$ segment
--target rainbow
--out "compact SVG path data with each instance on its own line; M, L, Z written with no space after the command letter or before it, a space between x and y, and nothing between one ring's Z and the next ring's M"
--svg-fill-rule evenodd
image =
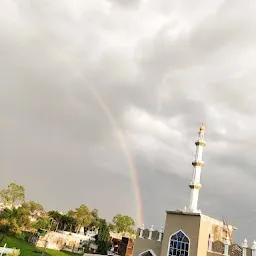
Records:
M75 66L72 66L72 70L74 71L74 75L75 75L80 78L84 81L87 87L90 92L94 97L99 104L101 108L108 118L116 130L117 132L118 139L120 143L123 152L126 158L130 172L130 175L134 190L135 203L136 207L136 219L135 221L138 227L142 227L143 223L143 218L142 201L140 188L139 181L136 168L132 157L123 131L118 124L111 111L103 99L98 93L90 84L86 79L83 74L81 74ZM70 68L70 65L71 61L70 56L65 55L64 57L63 52L55 51L55 55L59 53L59 57L66 63L67 63Z
M109 108L102 98L97 92L95 92L97 91L87 84L87 87L91 93L95 98L99 104L101 108L105 113L110 121L117 131L118 138L122 149L125 156L126 157L130 172L130 174L134 190L135 201L137 209L136 210L136 223L140 228L143 224L143 218L142 203L140 187L136 168L129 149L124 133L118 124L116 120L112 114Z

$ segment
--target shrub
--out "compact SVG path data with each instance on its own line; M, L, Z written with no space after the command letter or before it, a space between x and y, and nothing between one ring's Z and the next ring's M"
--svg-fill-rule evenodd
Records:
M19 250L15 250L11 253L7 254L7 256L20 256L20 251Z

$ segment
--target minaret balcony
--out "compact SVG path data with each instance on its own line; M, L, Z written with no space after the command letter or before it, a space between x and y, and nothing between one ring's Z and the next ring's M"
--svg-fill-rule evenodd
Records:
M204 166L204 162L202 161L195 161L191 163L193 164L192 165L195 167L198 166L199 167L203 167Z
M191 189L196 189L200 190L200 189L202 185L199 183L190 183L189 186Z
M206 146L206 142L205 141L197 140L195 143L196 146L202 146L202 147Z

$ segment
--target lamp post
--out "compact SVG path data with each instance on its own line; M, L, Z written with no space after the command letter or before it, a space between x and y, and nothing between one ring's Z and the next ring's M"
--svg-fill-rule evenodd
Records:
M48 240L48 238L46 241L41 255L44 256L45 255L46 247L47 249ZM47 235L51 230L52 225L54 221L54 219L52 218L50 218L51 220L49 228L46 234Z

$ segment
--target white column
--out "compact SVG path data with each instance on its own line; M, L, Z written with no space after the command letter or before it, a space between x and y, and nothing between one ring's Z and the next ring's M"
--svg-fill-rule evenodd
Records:
M229 252L230 238L229 240L228 234L225 240L224 247L224 255L227 256Z
M163 228L162 226L159 232L159 236L158 241L162 241Z
M211 234L210 234L208 242L208 251L212 251L213 235Z
M197 208L199 195L199 189L195 188L191 188L190 207L189 205L190 212L194 212L192 213L198 212Z
M150 239L152 239L152 234L154 230L153 227L153 225L152 225L149 231L149 235L148 239L152 240Z
M256 241L254 240L251 248L252 252L252 256L256 256Z
M192 164L193 166L193 171L192 180L189 186L191 190L190 197L189 211L194 213L198 213L198 208L197 210L198 205L199 191L201 187L200 181L201 175L201 170L204 164L202 160L203 150L203 149L206 144L204 140L205 129L203 123L201 127L200 126L199 136L198 140L195 142L196 146L196 151L195 158Z
M247 241L245 238L242 244L242 256L246 256L248 245Z
M143 238L144 224L143 224L140 230L140 232L139 237L142 238Z

